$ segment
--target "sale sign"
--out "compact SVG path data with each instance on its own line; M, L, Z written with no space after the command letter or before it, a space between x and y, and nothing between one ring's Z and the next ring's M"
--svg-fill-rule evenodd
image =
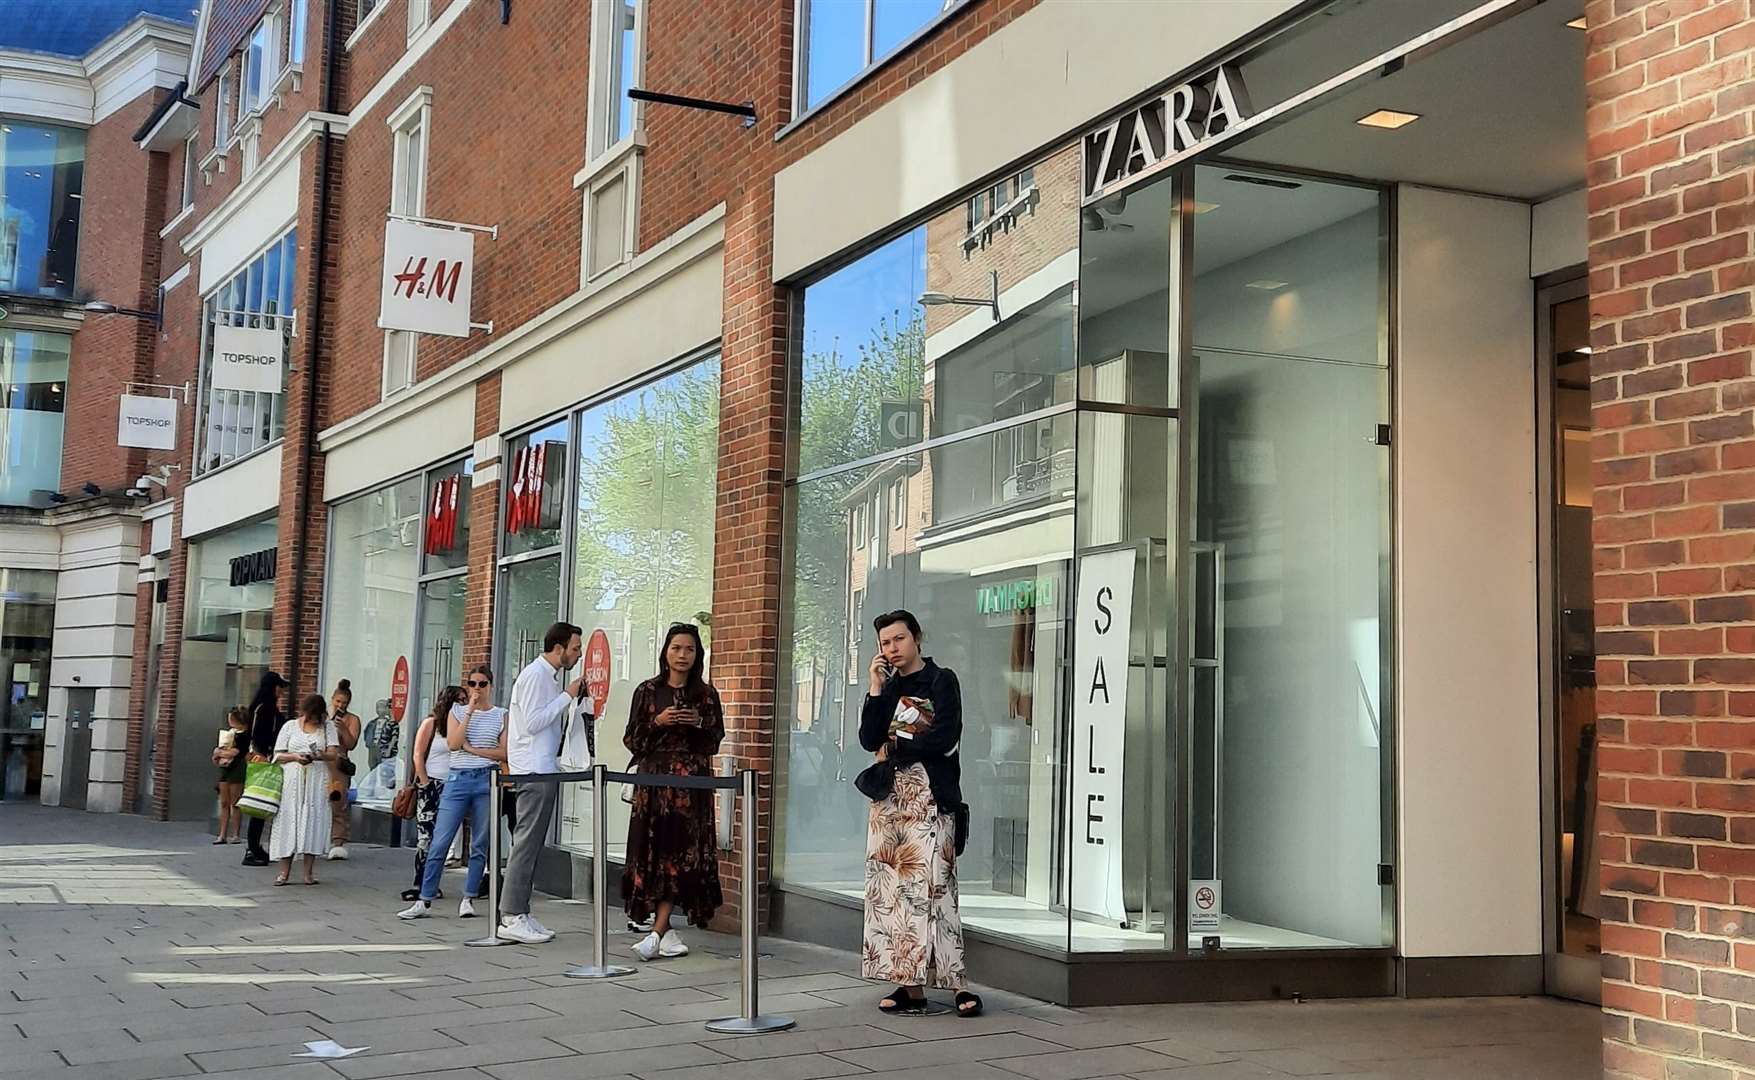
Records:
M591 635L584 656L584 672L588 693L595 702L602 703L608 697L611 674L611 653L608 637L602 629L597 629Z
M410 676L409 667L406 657L399 657L394 667L390 691L390 706L392 717L399 722L404 718L410 691Z
M461 230L432 227L398 219L386 221L379 328L467 338L470 330L474 236Z

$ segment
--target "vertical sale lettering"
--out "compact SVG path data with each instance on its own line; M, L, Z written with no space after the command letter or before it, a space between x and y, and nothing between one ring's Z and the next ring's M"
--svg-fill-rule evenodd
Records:
M1129 661L1136 550L1131 547L1085 554L1079 562L1074 649L1073 785L1076 820L1072 852L1073 908L1121 925L1127 922L1122 873L1122 786L1129 676Z

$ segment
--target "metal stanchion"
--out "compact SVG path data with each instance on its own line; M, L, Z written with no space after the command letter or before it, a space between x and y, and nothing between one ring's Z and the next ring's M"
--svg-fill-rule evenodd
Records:
M469 940L463 943L469 947L494 947L518 944L513 941L498 937L499 911L501 783L500 767L496 765L489 768L490 790L490 820L487 825L489 832L489 855L487 873L489 885L488 908L488 935L483 938ZM429 853L429 857L435 857L433 853Z
M607 768L596 764L592 770L593 849L592 854L593 958L591 964L574 966L564 972L566 977L580 979L606 979L632 974L633 968L611 965L607 961L608 916L607 891Z
M705 1025L708 1031L725 1034L760 1034L786 1030L796 1026L792 1018L778 1015L764 1016L759 1013L759 999L756 874L757 870L756 848L757 836L757 772L747 769L742 772L741 874L742 880L740 904L742 967L742 1008L739 1016L710 1021Z

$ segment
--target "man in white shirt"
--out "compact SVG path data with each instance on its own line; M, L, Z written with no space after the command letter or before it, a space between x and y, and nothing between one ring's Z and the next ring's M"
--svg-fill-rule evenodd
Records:
M512 687L507 720L508 771L512 776L559 772L558 753L569 709L585 688L584 675L563 686L564 673L577 665L582 651L580 627L559 621L550 627L543 638L543 653L523 669ZM548 942L555 934L529 914L536 867L558 799L557 781L524 781L515 784L517 819L506 874L497 937L529 944ZM592 723L596 709L590 698L582 702L587 724Z

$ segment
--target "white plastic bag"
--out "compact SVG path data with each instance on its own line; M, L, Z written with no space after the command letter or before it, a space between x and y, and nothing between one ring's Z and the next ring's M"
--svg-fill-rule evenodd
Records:
M594 734L588 727L594 720L595 704L590 696L582 697L570 710L564 728L558 763L562 771L584 771L592 769Z

